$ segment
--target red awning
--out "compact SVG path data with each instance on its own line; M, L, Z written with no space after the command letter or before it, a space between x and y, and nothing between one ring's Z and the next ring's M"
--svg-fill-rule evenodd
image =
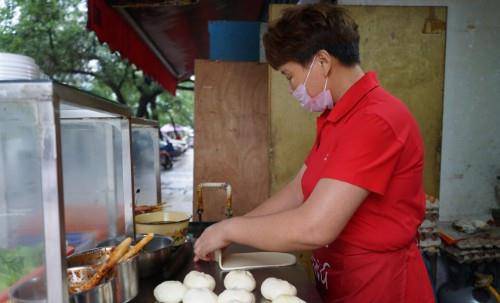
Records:
M186 80L194 73L194 59L209 59L209 46L208 25L209 21L222 20L257 21L265 19L269 1L261 0L200 0L192 5L167 5L147 6L154 1L138 0L88 0L88 28L96 33L100 41L108 44L113 51L118 51L121 55L158 82L169 91L173 93L178 82Z
M88 29L94 31L99 39L103 43L107 43L112 51L118 51L122 57L127 59L134 64L146 74L154 79L168 91L175 95L176 87L178 80L168 69L141 38L137 32L126 22L118 11L108 5L105 0L88 0Z

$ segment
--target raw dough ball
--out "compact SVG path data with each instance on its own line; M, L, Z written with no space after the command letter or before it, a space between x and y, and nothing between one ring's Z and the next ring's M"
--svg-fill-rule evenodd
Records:
M281 295L272 301L272 303L306 303L306 302L295 296L287 295Z
M256 288L256 282L253 276L249 271L240 270L236 270L228 273L224 280L224 285L226 289L240 289L245 290L251 292Z
M207 274L200 272L196 271L192 271L186 275L184 279L184 285L188 288L206 288L212 291L215 289L216 282L215 281L213 277Z
M155 287L154 292L154 296L158 302L163 303L176 303L181 302L187 289L181 282L177 281L165 281Z
M271 301L275 299L281 295L288 295L295 296L297 293L295 286L284 280L279 279L275 278L268 278L261 284L261 290L262 296Z
M188 290L185 294L183 298L183 303L217 303L218 298L216 294L215 294L210 290L206 288L193 288Z
M227 289L219 295L218 299L218 303L228 303L232 302L245 303L255 303L255 298L253 294L252 293L245 290L239 289Z

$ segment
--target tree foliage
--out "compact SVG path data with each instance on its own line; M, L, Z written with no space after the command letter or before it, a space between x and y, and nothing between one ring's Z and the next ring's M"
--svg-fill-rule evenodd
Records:
M157 120L161 123L170 122L173 118L176 123L186 125L192 125L193 99L192 92L182 91L173 96L167 92L157 83L145 75L132 64L122 59L118 53L111 52L107 46L100 43L94 33L86 30L87 15L86 0L0 0L0 51L24 54L35 59L40 68L52 79L70 84L131 107L138 117L145 117Z

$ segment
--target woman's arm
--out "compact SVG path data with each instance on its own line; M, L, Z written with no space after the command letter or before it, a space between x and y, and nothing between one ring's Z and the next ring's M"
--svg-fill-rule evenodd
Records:
M316 186L308 200L299 207L282 212L258 217L238 217L221 222L208 228L197 241L195 245L196 259L208 260L208 255L214 251L228 245L233 242L258 248L262 250L277 251L309 250L321 247L329 244L335 240L361 203L365 200L369 192L362 188L342 181L330 179L321 179Z
M277 193L268 199L251 211L244 215L244 217L252 217L268 215L280 212L298 207L303 201L303 195L301 186L301 182L303 174L306 168L304 164L300 170L291 182L290 182Z

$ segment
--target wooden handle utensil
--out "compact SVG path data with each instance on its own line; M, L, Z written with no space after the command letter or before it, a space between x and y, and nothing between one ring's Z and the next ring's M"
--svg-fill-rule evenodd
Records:
M146 235L134 246L121 258L119 262L121 262L125 261L129 259L135 255L141 250L153 239L154 235L153 233L149 233Z
M132 240L128 237L119 244L112 252L110 256L98 269L92 278L88 281L81 287L81 291L85 291L89 290L99 284L103 278L107 275L108 272L114 268L114 267L119 261L127 252L130 248Z

